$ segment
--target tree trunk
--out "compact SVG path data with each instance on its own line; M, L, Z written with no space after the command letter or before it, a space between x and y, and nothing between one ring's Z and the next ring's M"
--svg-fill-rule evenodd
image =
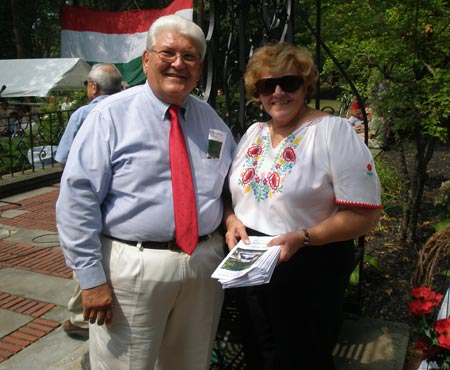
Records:
M15 40L17 59L28 58L33 57L33 50L32 37L33 33L32 26L35 19L36 9L36 3L35 1L27 3L27 6L24 6L23 1L17 0L10 0L11 8L11 13L13 28L13 33Z
M427 169L434 152L436 139L432 137L422 135L417 131L414 144L410 148L406 148L404 144L400 144L401 164L402 177L404 181L402 195L403 193L403 211L401 227L401 241L407 245L414 245L417 241L417 229L425 185L428 178ZM414 155L408 154L409 150L415 150Z

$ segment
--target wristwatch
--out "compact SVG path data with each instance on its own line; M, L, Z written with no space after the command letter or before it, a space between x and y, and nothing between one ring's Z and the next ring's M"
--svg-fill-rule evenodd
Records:
M304 236L303 246L308 246L310 242L310 237L309 233L307 229L302 229Z

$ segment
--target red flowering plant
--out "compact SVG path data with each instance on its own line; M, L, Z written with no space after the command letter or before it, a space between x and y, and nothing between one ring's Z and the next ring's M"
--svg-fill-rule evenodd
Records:
M412 300L409 306L410 314L418 318L418 323L416 330L417 337L416 344L417 349L422 353L423 359L429 362L435 362L440 370L450 370L450 318L441 319L437 319L436 315L439 310L443 295L432 291L429 287L424 287L413 288L411 292Z

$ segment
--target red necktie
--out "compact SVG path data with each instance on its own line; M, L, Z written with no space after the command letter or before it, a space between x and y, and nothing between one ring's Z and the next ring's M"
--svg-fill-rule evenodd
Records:
M169 141L170 159L170 163L172 178L172 185L174 209L176 243L190 256L198 243L198 226L196 204L194 189L190 164L183 133L179 121L178 116L179 106L172 106L168 109L171 116L171 125Z

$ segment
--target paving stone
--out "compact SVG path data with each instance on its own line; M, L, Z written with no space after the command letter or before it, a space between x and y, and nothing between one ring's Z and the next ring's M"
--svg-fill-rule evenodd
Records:
M39 370L48 370L51 368L55 370L61 370L65 367L57 367L56 364L63 364L71 359L73 366L80 364L84 354L87 352L87 342L69 338L61 328L59 328L40 339L0 364L0 370L22 370L26 369ZM73 370L69 367L67 370Z
M360 318L353 320L346 320L338 344L335 349L334 353L336 364L336 370L401 370L405 360L409 336L409 326L406 324L366 318Z
M24 315L5 309L0 309L0 338L5 336L17 329L17 328L25 325L34 318Z
M7 268L3 269L0 269L0 292L7 292L19 296L37 300L43 302L51 303L66 307L73 290L73 283L72 279L61 278L23 270L11 268Z
M1 217L7 218L11 219L24 214L28 213L28 211L24 211L20 210L11 209L9 210L8 210L1 212Z

